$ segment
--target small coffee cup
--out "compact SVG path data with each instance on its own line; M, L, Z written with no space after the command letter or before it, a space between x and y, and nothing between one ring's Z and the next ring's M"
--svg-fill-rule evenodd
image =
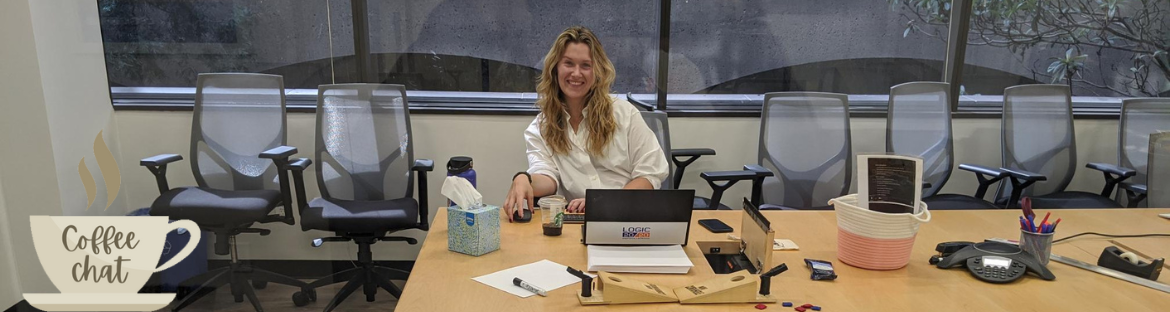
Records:
M198 225L190 220L169 221L167 217L141 216L29 216L35 248L43 269L61 293L137 293L153 273L170 268L190 254L199 243ZM161 257L167 232L183 227L191 231L190 240L178 254L159 267L158 262Z

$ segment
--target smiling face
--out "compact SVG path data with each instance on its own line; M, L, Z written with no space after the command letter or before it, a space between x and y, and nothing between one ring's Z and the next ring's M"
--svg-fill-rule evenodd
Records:
M595 83L595 78L593 70L593 62L590 54L590 50L589 46L583 43L573 42L568 44L557 66L557 81L566 102L582 102Z

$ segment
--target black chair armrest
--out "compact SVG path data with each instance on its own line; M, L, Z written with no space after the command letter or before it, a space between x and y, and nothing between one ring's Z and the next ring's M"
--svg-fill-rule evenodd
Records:
M150 157L140 160L140 166L146 167L154 175L160 194L169 190L169 186L166 177L167 164L184 159L179 154L160 154L155 156Z
M292 161L288 166L289 171L291 171L294 185L296 192L296 198L298 202L298 214L303 215L304 210L308 208L308 201L303 177L303 173L313 162L307 158L300 158ZM302 228L304 230L308 229Z
M1136 193L1141 194L1147 194L1148 190L1147 189L1147 185L1143 184L1131 183L1121 183L1120 185L1122 189Z
M694 148L690 149L672 149L670 152L672 161L675 165L675 170L672 181L674 189L678 189L685 172L686 167L695 161L700 157L704 155L715 155L716 153L713 149L705 148ZM685 159L680 159L680 157L688 157Z
M305 158L300 158L293 161L289 165L289 170L303 171L307 169L312 163L311 159Z
M744 170L754 172L758 176L763 177L774 176L774 174L769 170L759 165L750 164L748 165L744 165L743 168Z
M1017 169L1001 168L1010 177L1013 179L1019 180L1027 182L1031 182L1046 181L1047 177L1042 174L1026 171Z
M1106 197L1111 197L1117 184L1127 179L1136 175L1136 170L1105 163L1088 163L1085 167L1097 170L1102 172L1106 182L1100 195Z
M1148 192L1146 184L1142 184L1125 182L1121 182L1119 187L1126 191L1127 199L1128 197L1127 208L1137 208L1140 203L1147 197L1147 192Z
M298 151L296 147L286 146L279 146L263 152L258 156L261 158L272 159L276 159L287 158L297 153Z
M414 164L412 168L413 171L419 171L428 172L433 171L434 165L433 160L425 159L417 159Z
M278 177L284 212L283 215L270 215L260 223L280 222L290 225L296 224L293 215L293 200L294 196L289 183L289 157L297 153L298 148L290 146L279 146L260 153L258 157L272 160L277 168Z
M1136 175L1136 170L1105 163L1088 163L1085 167L1089 168L1123 177L1128 178Z
M652 105L639 100L634 99L633 95L632 97L632 92L627 92L627 100L636 106L640 107L648 111L654 111L655 107Z
M140 166L164 166L169 163L181 160L183 159L181 155L177 154L162 154L150 157L140 160Z
M1046 181L1047 177L1041 174L1017 169L1000 168L1007 173L1012 185L1012 192L1010 196L1009 201L1005 204L1005 208L1015 208L1018 204L1024 190L1035 182Z
M1001 178L1005 177L1009 174L1002 170L978 165L970 164L960 164L959 169L965 170L971 172L988 176Z
M757 172L746 170L742 170L738 171L722 171L704 172L700 174L700 177L710 182L727 181L735 182L743 180L749 180L755 178L758 174Z
M996 183L1008 176L1008 173L1002 170L973 164L960 164L958 168L974 173L978 182L978 187L974 196L982 200L992 184Z
M707 181L713 192L707 210L716 210L719 206L719 204L724 192L738 181L749 180L753 180L753 190L752 199L754 204L758 205L759 196L755 182L758 181L761 183L764 176L759 172L748 170L740 171L726 171L704 172L700 174L700 177Z
M933 185L932 183L923 181L925 182L922 182L921 187L923 189L928 189L932 187Z
M712 149L708 148L689 148L685 149L672 149L670 154L674 157L687 156L697 156L716 155L716 151Z
M418 173L417 176L418 188L417 198L419 205L419 220L416 227L424 231L429 231L429 209L427 185L427 172L433 171L434 163L431 159L416 159L412 170Z

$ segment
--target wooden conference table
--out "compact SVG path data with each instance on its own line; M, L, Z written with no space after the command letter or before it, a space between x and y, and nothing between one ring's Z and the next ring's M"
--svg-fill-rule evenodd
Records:
M977 280L963 267L943 270L927 263L937 243L947 241L979 241L991 237L1019 239L1018 210L983 210L979 211L934 211L932 221L920 227L909 266L891 271L868 271L841 263L836 257L836 218L832 211L765 211L778 238L792 239L801 249L797 251L774 251L772 267L786 262L790 270L772 279L772 292L779 300L820 305L826 311L1167 311L1170 307L1170 294L1052 261L1047 267L1057 276L1056 281L1044 281L1030 274L1012 284L991 284ZM584 307L579 305L576 294L580 286L575 284L550 291L548 297L521 298L473 281L474 277L545 259L580 269L586 268L586 247L580 243L580 225L568 224L560 237L543 236L538 215L528 224L502 222L500 250L478 257L447 251L446 210L440 208L395 311L612 311L755 311L754 304L640 304ZM1077 210L1049 210L1063 219L1056 234L1057 239L1085 231L1113 234L1170 233L1170 220L1158 217L1158 213L1170 213L1170 209L1131 209ZM726 234L713 234L694 223L697 219L718 218L740 232L742 211L732 211L695 211L686 252L695 266L685 275L653 274L625 274L634 278L668 287L678 287L716 277L694 241L726 239ZM1107 237L1084 236L1054 245L1053 253L1094 264L1104 248L1110 245ZM1153 257L1170 257L1170 237L1120 238L1115 240ZM813 281L804 262L806 258L832 261L839 277L834 281ZM767 311L793 311L777 303L767 305ZM1159 281L1170 285L1170 272L1164 272Z

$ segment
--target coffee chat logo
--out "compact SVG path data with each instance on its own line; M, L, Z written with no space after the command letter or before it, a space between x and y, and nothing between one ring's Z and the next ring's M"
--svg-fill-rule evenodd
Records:
M153 311L164 307L174 299L175 293L138 293L153 273L172 267L190 254L199 243L201 236L193 232L184 248L165 263L158 265L164 248L167 233L180 228L196 230L199 226L191 220L170 221L167 217L145 216L30 216L33 244L42 267L60 293L28 293L22 294L30 305L45 311ZM107 210L119 191L120 177L118 166L99 132L94 144L95 156L107 187ZM79 165L79 175L87 193L88 205L92 207L96 196L96 185L83 159Z
M622 239L649 239L651 236L650 227L622 227Z

